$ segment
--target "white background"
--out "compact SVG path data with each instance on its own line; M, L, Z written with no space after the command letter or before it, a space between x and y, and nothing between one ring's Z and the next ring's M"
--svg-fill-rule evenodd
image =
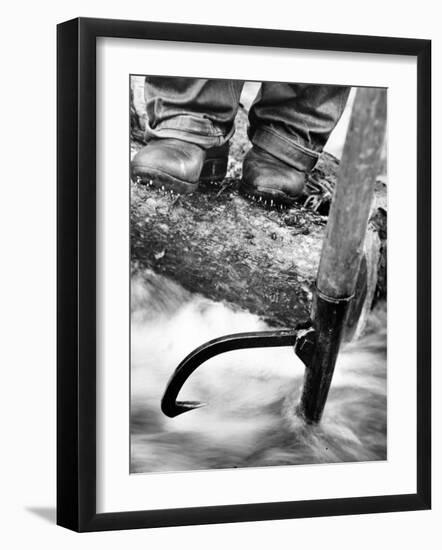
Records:
M8 4L8 12L3 11L2 44L1 124L2 194L0 218L2 262L1 281L1 335L0 358L3 375L0 395L2 448L0 473L1 524L0 540L5 548L41 547L50 548L95 548L98 543L111 548L132 547L171 548L179 544L181 548L266 548L272 546L347 548L388 548L393 545L404 548L436 548L440 545L441 499L441 436L440 371L441 295L435 284L433 297L435 353L434 358L434 511L350 517L296 520L229 525L189 527L114 533L77 535L54 526L55 484L55 23L77 16L87 16L292 29L316 31L433 38L433 98L442 98L442 41L437 3L428 1L393 3L375 0L361 3L317 0L314 4L286 3L275 0L269 5L225 0L221 3L170 1L165 3L82 2L52 4L48 2ZM433 107L434 183L441 181L441 129L441 105L435 100ZM434 185L433 201L434 223L434 281L440 279L440 186ZM404 242L404 259L408 247Z

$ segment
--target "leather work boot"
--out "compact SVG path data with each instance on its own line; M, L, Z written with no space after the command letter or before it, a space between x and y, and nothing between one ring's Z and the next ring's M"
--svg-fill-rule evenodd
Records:
M243 172L241 186L241 190L242 194L254 197L259 197L260 200L269 201L271 205L292 204L302 193L306 179L306 173L298 170L273 156L257 146L253 146L246 155L243 162Z
M218 181L224 178L227 170L228 150L228 144L206 150L197 145L172 138L164 138L162 139L153 139L136 154L131 163L131 175L133 180L166 190L181 193L191 193L196 190L200 181Z

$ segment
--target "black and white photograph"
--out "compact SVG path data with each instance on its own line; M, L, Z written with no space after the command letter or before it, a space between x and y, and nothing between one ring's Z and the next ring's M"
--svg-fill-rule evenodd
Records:
M130 218L130 470L131 474L380 461L388 460L387 429L387 202L388 186L387 89L298 82L265 82L131 74L128 85Z
M2 372L2 525L0 545L4 549L113 550L146 548L154 550L266 550L290 546L310 550L437 549L442 520L442 485L438 465L442 460L441 337L441 245L442 164L441 159L442 36L435 2L394 4L379 0L358 4L350 0L303 2L153 2L24 2L8 4L3 29L2 144Z

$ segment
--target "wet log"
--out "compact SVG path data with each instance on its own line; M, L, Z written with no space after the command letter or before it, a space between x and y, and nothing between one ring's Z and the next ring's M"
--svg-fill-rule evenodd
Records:
M272 327L292 327L309 319L312 297L327 218L301 203L287 210L277 210L261 203L254 202L240 195L238 177L225 179L220 186L204 185L196 194L178 197L162 191L132 183L131 190L131 255L132 275L142 276L151 270L169 277L191 292L198 293L216 301L226 302L232 307L249 311L260 316ZM385 227L380 226L378 209L376 205L369 228L366 243L365 273L360 276L357 306L353 316L357 320L361 311L368 312L375 299L385 298L385 289L377 283L384 280L379 276ZM339 161L330 155L324 153L311 177L316 182L334 186ZM352 334L361 334L362 326L356 330L353 326ZM386 187L379 183L382 192L381 196Z

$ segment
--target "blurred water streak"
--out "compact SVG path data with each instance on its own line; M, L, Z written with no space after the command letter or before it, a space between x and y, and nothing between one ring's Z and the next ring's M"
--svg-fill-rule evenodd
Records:
M247 312L235 311L224 305L190 294L174 282L149 272L142 280L135 278L132 282L131 365L131 472L174 471L356 461L386 460L386 314L382 310L373 315L367 335L358 342L346 346L339 357L323 420L318 427L305 426L293 413L302 385L304 366L289 348L236 351L213 358L198 369L186 384L179 398L203 400L207 406L173 419L165 417L160 409L160 400L168 379L179 362L196 347L210 339L229 333L268 329L264 322Z

